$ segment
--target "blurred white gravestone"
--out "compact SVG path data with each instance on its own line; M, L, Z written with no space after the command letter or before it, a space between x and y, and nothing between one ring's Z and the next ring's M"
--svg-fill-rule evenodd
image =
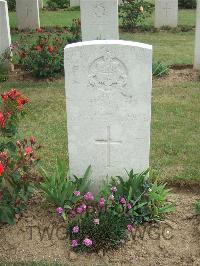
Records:
M80 0L70 0L70 7L73 7L80 6Z
M152 46L144 44L124 41L111 40L107 41L98 40L72 44L65 46L65 82L67 109L68 146L70 171L75 174L79 175L83 173L89 165L91 165L94 177L95 186L97 187L107 175L111 176L120 175L124 176L124 169L140 172L147 169L149 165L150 133L151 109L152 67Z
M39 8L41 8L42 10L43 6L43 0L38 0L39 2Z
M155 27L158 28L164 26L177 27L178 21L178 0L155 0Z
M73 7L80 6L80 1L82 0L70 0L70 7ZM118 0L118 4L121 5L123 1L124 0ZM106 0L108 1L110 0Z
M17 15L18 29L35 29L40 28L39 8L39 4L38 0L16 0L16 11Z
M7 1L0 0L0 54L1 54L10 49L11 40L10 29L9 21L8 10Z
M196 25L195 42L195 47L194 64L194 68L196 69L200 69L200 0L197 0L197 4L196 17Z
M94 40L119 40L119 33L118 10L118 0L81 0L81 21L82 39L83 41Z

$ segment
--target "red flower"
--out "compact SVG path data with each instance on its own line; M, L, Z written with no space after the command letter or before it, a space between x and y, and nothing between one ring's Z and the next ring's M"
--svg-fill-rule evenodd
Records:
M38 44L35 48L35 50L39 51L39 52L43 51L43 47L39 45Z
M53 46L49 45L48 48L48 50L51 54L54 50Z
M8 95L6 94L2 94L1 96L4 103L7 101Z
M45 32L44 31L44 29L40 28L38 28L37 27L36 32L41 33Z
M21 97L17 99L18 108L21 110L23 108L24 104L28 102L28 99L23 97Z
M16 100L17 98L21 96L21 93L19 92L14 88L12 89L7 93L8 97L12 100Z
M5 128L5 120L4 116L2 112L0 112L0 126L3 128Z
M3 174L5 169L4 168L3 164L1 162L0 165L0 176Z
M25 149L26 154L30 154L34 151L33 150L31 146L27 147Z

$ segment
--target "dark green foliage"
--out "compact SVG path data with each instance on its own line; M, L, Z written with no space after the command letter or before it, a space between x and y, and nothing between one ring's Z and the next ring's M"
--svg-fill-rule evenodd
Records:
M15 11L16 7L16 0L6 0L8 4L8 7L9 11Z
M200 215L200 201L196 201L195 204L195 211L197 215Z
M104 252L110 250L119 248L127 239L128 235L127 230L127 226L128 222L126 217L122 215L119 215L110 210L110 211L100 213L99 217L99 225L94 223L94 213L87 213L80 221L79 225L80 231L77 235L72 232L72 228L78 224L74 221L68 225L68 229L70 233L70 240L77 239L79 244L73 251L95 252L99 252L101 250ZM93 240L92 246L88 247L83 244L83 241L86 237Z
M178 0L179 6L179 8L188 9L192 9L196 8L196 0Z
M169 74L169 66L159 61L155 62L154 62L152 66L152 72L153 76L158 77L164 76Z
M47 7L52 10L62 9L70 7L69 6L69 0L48 0L47 3Z
M144 0L123 0L123 2L119 10L119 16L122 20L122 24L123 28L127 30L131 30L135 27L139 25L143 22L145 18L149 17L153 11L153 9L154 5Z

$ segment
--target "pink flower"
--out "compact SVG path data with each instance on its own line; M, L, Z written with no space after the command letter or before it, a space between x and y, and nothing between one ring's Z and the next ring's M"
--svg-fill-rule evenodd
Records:
M78 208L77 206L76 212L80 214L86 211L87 207L85 204L80 205Z
M56 211L58 214L62 214L63 210L63 208L62 207L58 207L57 209L56 207Z
M126 203L126 201L124 197L121 197L120 200L120 204L125 205Z
M133 227L130 223L129 225L128 223L127 228L130 233L131 231L132 233Z
M102 198L100 198L99 203L99 205L101 208L105 206L105 200L102 196Z
M94 224L99 225L99 219L94 219Z
M84 212L83 211L82 207L77 207L76 212L80 214Z
M92 245L92 240L91 240L88 238L86 238L83 242L84 245L88 247Z
M73 233L78 233L79 231L79 227L78 226L74 226L72 230Z
M78 241L76 240L72 240L71 243L72 248L73 247L77 247L78 245Z
M129 202L127 205L127 209L129 209L129 211L132 207L132 206Z
M87 201L94 200L94 197L92 193L91 192L87 192L84 196L84 199Z
M76 196L80 196L81 192L80 194L80 191L74 191L73 195L74 194Z
M117 188L115 186L111 188L111 190L114 194L115 193L117 192Z
M33 151L32 147L30 146L25 148L25 153L27 154L31 154Z

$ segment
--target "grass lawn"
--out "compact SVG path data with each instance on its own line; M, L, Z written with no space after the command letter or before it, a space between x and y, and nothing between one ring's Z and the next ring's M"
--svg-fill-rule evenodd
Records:
M173 86L154 86L153 93L152 117L151 148L151 158L152 176L165 180L186 180L195 181L200 180L199 171L199 153L200 139L199 116L200 108L199 104L200 100L200 92L199 83L186 83ZM8 82L2 85L0 92L13 87L16 87L24 92L24 94L28 95L32 101L31 106L32 111L23 123L22 130L20 133L20 137L34 134L44 147L42 152L43 164L49 171L53 169L56 156L60 157L67 161L66 145L67 147L66 126L65 97L64 92L64 83L61 81L48 84L44 83L23 82L14 84Z

